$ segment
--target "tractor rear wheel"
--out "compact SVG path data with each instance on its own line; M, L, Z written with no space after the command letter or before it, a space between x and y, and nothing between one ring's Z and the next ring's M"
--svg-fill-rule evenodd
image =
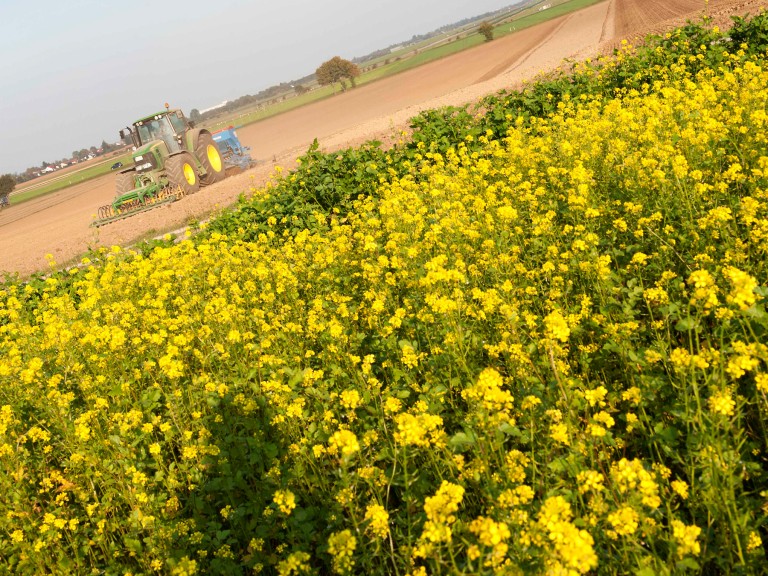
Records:
M193 156L188 152L182 152L182 153L169 157L166 162L166 170L169 183L173 188L180 186L185 195L194 193L198 191L200 186L200 181L198 177Z
M129 172L123 172L116 175L116 181L115 185L116 189L116 197L119 197L126 193L131 191L135 189L135 184L134 177L133 173Z
M207 173L201 177L201 185L205 186L222 180L226 177L224 163L218 148L210 133L206 132L201 132L198 136L195 145L195 154Z

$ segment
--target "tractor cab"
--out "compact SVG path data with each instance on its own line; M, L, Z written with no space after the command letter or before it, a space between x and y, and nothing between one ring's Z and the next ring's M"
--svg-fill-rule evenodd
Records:
M162 140L166 145L170 154L183 150L183 136L191 126L184 116L181 110L172 110L160 112L151 116L135 121L132 126L120 131L120 136L125 140L130 139L133 145L137 149L153 141Z

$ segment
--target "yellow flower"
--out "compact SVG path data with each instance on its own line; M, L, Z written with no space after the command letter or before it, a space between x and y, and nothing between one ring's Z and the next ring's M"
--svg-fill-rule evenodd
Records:
M761 373L756 375L755 378L756 387L758 391L765 394L768 393L768 374Z
M591 535L585 530L578 529L570 520L572 516L570 504L560 495L546 499L539 513L538 526L546 532L548 540L552 545L550 568L558 573L585 574L597 567L598 559L593 547L594 541Z
M485 565L495 566L503 562L506 556L508 548L506 541L512 536L507 524L501 522L497 522L490 518L480 516L470 523L469 530L477 536L479 542L484 546L491 549L486 556Z
M688 485L685 481L679 480L675 480L670 483L673 490L676 493L684 500L688 498L689 489Z
M553 311L544 318L546 335L550 338L564 343L568 341L570 334L570 329L566 323L565 319L559 311Z
M343 429L334 433L329 440L329 450L333 453L340 453L345 458L349 458L360 450L360 446L357 438L355 434L349 430Z
M470 531L476 535L481 544L491 547L510 539L511 533L506 524L502 522L497 522L492 519L481 516L471 522L469 527Z
M580 472L577 476L577 482L579 485L578 491L582 494L590 491L595 492L601 492L604 488L604 484L603 486L604 479L603 475L596 471L590 470Z
M277 490L273 496L273 501L280 511L287 516L291 514L292 510L296 507L295 495L289 490Z
M352 410L356 408L360 405L362 400L358 391L356 390L343 390L340 396L341 404L346 408Z
M759 534L752 530L749 534L747 544L747 552L754 552L762 547L762 540Z
M588 401L589 405L593 407L597 405L602 406L606 404L604 400L607 394L607 390L604 386L600 386L593 390L587 390L584 394L586 400Z
M550 426L550 437L556 441L562 444L566 445L570 445L570 442L568 434L567 426L562 423L556 423L551 425Z
M397 398L393 397L388 397L384 403L384 408L385 412L391 414L399 412L402 408L402 401Z
M332 558L333 570L336 574L345 574L350 572L355 563L353 556L357 542L350 530L344 530L330 535L328 539L328 551Z
M616 487L621 494L631 494L637 491L643 504L651 508L657 508L661 505L661 500L658 494L658 485L655 481L650 473L644 469L642 463L639 459L629 460L624 458L613 464L610 473Z
M434 522L450 523L456 520L454 514L457 510L463 498L465 488L447 481L443 481L440 487L434 496L425 498L424 509L428 519Z
M395 419L397 426L397 430L394 435L395 441L402 446L415 446L428 447L441 437L443 420L440 416L429 414L421 414L415 415L408 413L401 413Z
M302 574L308 574L310 570L309 560L311 558L309 554L301 551L298 551L291 554L285 559L279 562L277 566L277 569L279 576L290 576Z
M608 521L614 529L607 534L614 539L619 536L628 536L634 534L638 527L639 519L638 513L631 506L624 506L608 516Z
M378 504L372 504L367 507L364 519L369 522L367 529L374 537L381 538L385 538L389 531L388 527L389 515L385 508Z
M732 288L726 299L728 303L732 304L741 310L746 310L755 304L757 297L754 291L758 287L758 283L755 278L744 272L734 267L728 266L723 271L724 276L730 281Z
M708 271L704 270L699 270L693 272L688 279L688 283L693 289L693 295L691 299L691 304L694 305L702 304L706 311L718 305L717 290L714 279Z
M671 524L673 531L673 537L677 546L676 551L679 558L689 555L698 555L700 552L700 545L697 540L701 532L700 528L694 525L688 526L677 520L673 520Z
M721 390L714 393L708 400L708 404L711 411L715 414L725 416L731 416L734 414L735 402L732 398L730 392L726 390Z

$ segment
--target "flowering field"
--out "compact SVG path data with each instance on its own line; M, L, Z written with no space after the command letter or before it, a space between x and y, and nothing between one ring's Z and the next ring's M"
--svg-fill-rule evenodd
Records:
M20 574L539 574L750 574L765 571L768 509L768 337L766 252L768 248L768 74L760 45L740 42L768 37L768 17L757 17L724 40L720 32L694 27L522 93L488 99L481 119L461 111L427 113L415 122L415 136L388 153L372 146L329 157L312 149L295 173L278 180L195 237L138 251L114 250L89 266L23 284L7 282L0 297L0 572Z

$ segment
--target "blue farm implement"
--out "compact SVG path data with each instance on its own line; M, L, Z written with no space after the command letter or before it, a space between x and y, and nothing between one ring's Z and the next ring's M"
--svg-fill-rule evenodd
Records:
M222 157L228 172L232 171L233 173L246 170L254 165L255 163L250 154L250 147L243 146L238 138L234 127L230 126L227 128L213 133L213 139L217 144Z

